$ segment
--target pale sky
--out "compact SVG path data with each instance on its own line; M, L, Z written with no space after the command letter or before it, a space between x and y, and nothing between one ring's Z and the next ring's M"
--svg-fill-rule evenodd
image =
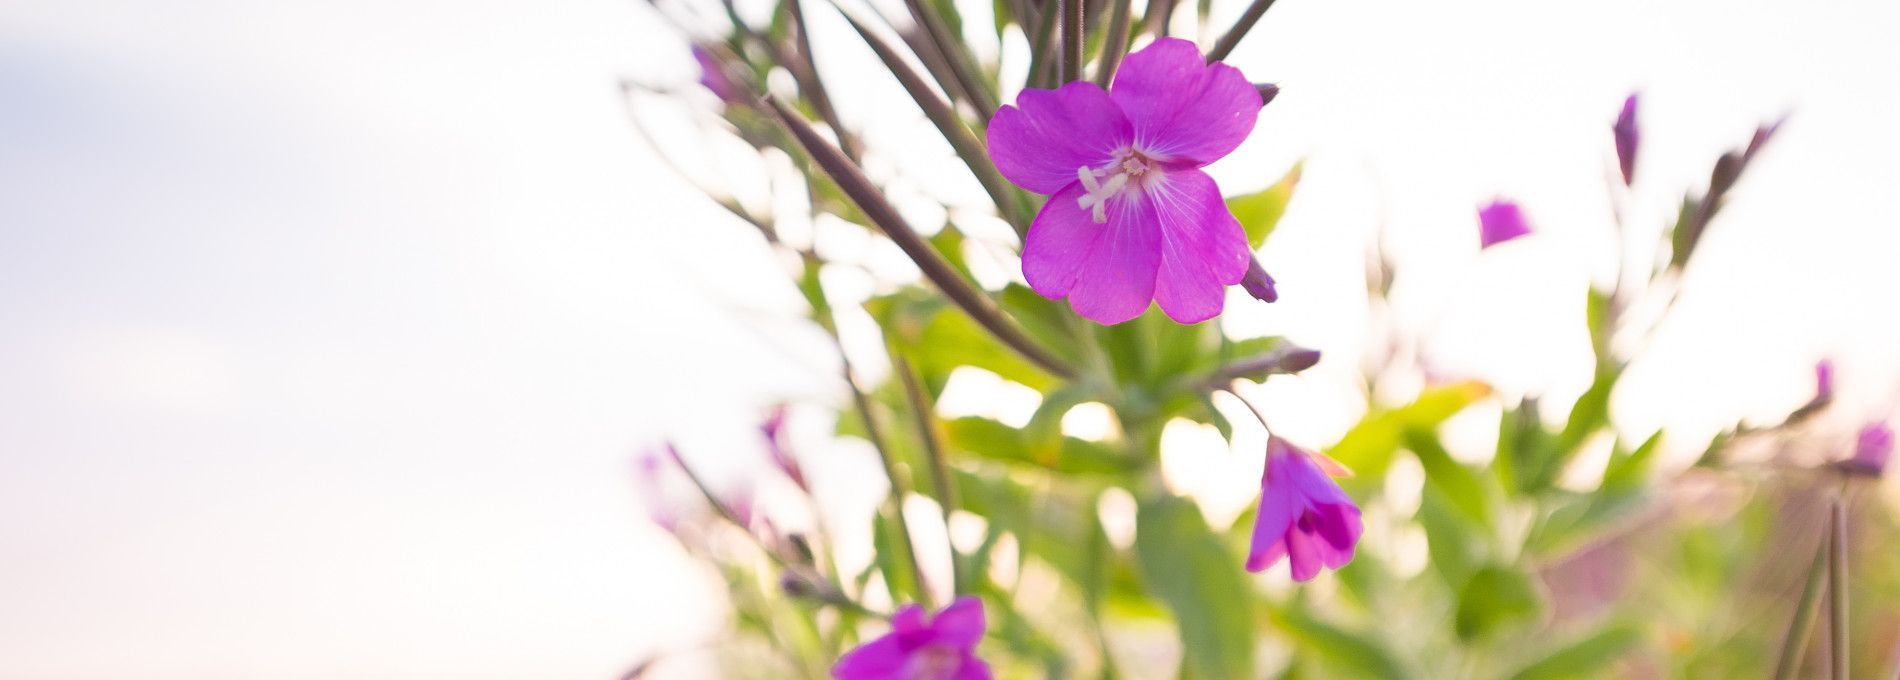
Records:
M683 45L637 0L399 2L15 0L0 6L0 597L0 680L126 678L607 678L654 649L695 645L717 633L718 603L667 537L645 525L630 476L632 450L666 436L727 471L756 462L750 422L767 401L835 399L824 347L792 323L798 304L758 239L672 176L627 126L618 80L686 86L694 75ZM1633 224L1659 230L1685 188L1701 188L1714 157L1784 110L1794 117L1736 190L1688 281L1678 319L1617 399L1618 417L1631 432L1671 425L1678 451L1737 416L1771 417L1806 399L1816 358L1838 358L1841 428L1893 413L1900 364L1891 259L1900 249L1890 191L1900 184L1900 96L1888 85L1900 56L1900 9L1887 2L1441 2L1282 0L1231 59L1252 78L1283 85L1249 143L1213 171L1232 194L1260 187L1306 157L1306 182L1263 257L1283 286L1276 306L1230 301L1229 331L1282 333L1329 354L1313 375L1268 390L1276 409L1315 400L1327 406L1278 420L1296 440L1325 445L1364 407L1342 384L1364 342L1357 301L1363 240L1383 220L1401 254L1400 313L1415 323L1438 323L1441 369L1493 379L1505 392L1575 395L1588 377L1578 312L1586 279L1608 274L1608 124L1627 91L1643 91L1644 147ZM951 159L927 145L873 163L911 209L930 216L920 197L969 197ZM888 82L868 77L844 113L876 145L929 128ZM1538 233L1478 257L1473 209L1498 193L1521 200ZM819 58L842 69L865 60L833 16L821 14ZM888 282L911 272L840 236L836 245ZM678 142L706 173L744 177L726 151ZM1217 24L1241 7L1217 1Z

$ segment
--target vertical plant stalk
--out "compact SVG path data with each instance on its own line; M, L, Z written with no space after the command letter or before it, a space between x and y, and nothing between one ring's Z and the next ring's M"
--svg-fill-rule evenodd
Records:
M1845 490L1833 505L1830 514L1828 579L1830 625L1829 629L1831 677L1835 680L1844 680L1848 679L1851 662L1849 647L1848 561L1847 538L1847 496Z
M949 102L938 97L919 74L909 66L889 44L878 38L861 22L840 7L836 7L901 84L953 148L997 206L999 213L1015 230L1020 238L1026 236L1027 224L1015 193L991 161L983 144L957 116Z
M1059 12L1044 11L1042 20L1038 22L1032 42L1031 59L1027 81L1027 87L1051 89L1054 72L1050 65L1056 58L1056 26L1060 20Z
M1132 13L1131 0L1114 0L1111 10L1110 22L1104 40L1094 81L1103 88L1109 87L1121 60L1124 56L1129 42L1129 25Z
M890 486L885 509L894 525L896 537L915 590L915 601L930 609L935 609L914 546L903 508L903 502L907 489L897 470L895 459L889 448L869 399L855 381L852 365L840 341L838 348L845 383L852 396L854 408L864 425L866 437L876 451ZM890 584L896 598L896 584Z
M930 399L921 386L916 370L902 356L893 354L894 370L901 376L907 399L915 417L923 450L926 455L934 493L940 506L947 537L951 514L958 508L956 491L944 448L941 434ZM950 551L952 558L952 592L960 595L966 591L962 562L956 558L955 549L953 544Z
M1082 57L1084 50L1084 33L1083 28L1084 0L1055 0L1061 19L1061 28L1060 83L1065 84L1080 79Z
M1168 36L1169 25L1174 8L1174 0L1149 0L1143 19L1143 30L1151 33L1157 38Z
M788 8L796 39L797 62L785 65L796 73L802 72L802 77L798 79L801 88L814 109L826 123L835 129L849 158L861 158L862 149L858 148L854 137L847 136L816 67L809 31L809 25L802 10L802 0L788 0L785 4Z
M1790 625L1782 646L1778 662L1772 676L1773 680L1791 680L1801 665L1801 660L1811 634L1830 547L1830 539L1824 536L1816 550L1801 596L1796 605Z
M1217 40L1214 46L1208 51L1206 58L1209 63L1221 60L1227 57L1237 45L1255 25L1268 9L1274 4L1274 0L1253 0L1233 26Z
M933 9L925 5L923 0L906 0L906 5L915 20L950 71L963 97L971 105L985 125L998 106L985 82L977 73L974 63L974 58L966 49L960 37L951 35L949 29Z
M905 252L931 282L948 298L1001 342L1057 377L1071 378L1075 373L1066 363L1036 343L988 297L971 285L929 244L916 233L861 171L795 113L789 110L775 98L768 95L762 99L762 106L774 112L779 120L811 157L839 186L880 230Z

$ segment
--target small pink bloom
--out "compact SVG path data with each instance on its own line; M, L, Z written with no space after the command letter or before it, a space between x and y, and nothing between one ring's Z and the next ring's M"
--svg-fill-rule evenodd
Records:
M1256 572L1264 570L1286 557L1290 559L1292 579L1303 582L1315 577L1322 566L1337 569L1350 561L1363 530L1359 509L1337 484L1323 472L1310 456L1277 437L1270 437L1262 480L1262 492L1246 569Z
M742 90L733 81L718 58L708 50L698 45L693 45L690 50L701 71L699 83L723 101L730 102L739 100Z
M1035 292L1052 299L1066 298L1077 314L1103 324L1117 324L1140 316L1153 301L1177 323L1198 323L1221 313L1226 287L1240 283L1247 271L1251 251L1241 226L1227 208L1214 181L1200 169L1233 151L1251 132L1262 104L1261 94L1236 68L1220 63L1208 64L1191 41L1165 37L1127 57L1109 91L1086 81L1071 82L1056 90L1024 89L1014 106L1002 106L988 130L988 147L1001 174L1027 190L1052 196L1031 224L1023 250L1023 274Z
M1530 229L1518 205L1508 200L1499 199L1479 209L1481 248L1487 248L1529 234Z
M1637 126L1636 118L1638 103L1638 94L1632 93L1626 98L1612 131L1621 174L1627 186L1633 182L1633 175L1640 138L1640 132Z
M1894 446L1894 434L1891 428L1884 423L1877 422L1868 424L1859 432L1855 454L1846 464L1852 470L1878 476L1883 472Z
M992 676L989 666L975 655L974 649L985 631L985 622L981 602L975 598L963 596L928 620L919 605L906 605L893 616L891 633L846 652L832 668L832 676L838 680L990 680Z

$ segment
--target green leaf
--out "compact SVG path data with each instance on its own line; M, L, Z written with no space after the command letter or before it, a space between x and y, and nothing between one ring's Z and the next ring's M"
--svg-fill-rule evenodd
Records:
M1543 602L1536 585L1529 574L1512 568L1497 566L1487 566L1474 573L1461 590L1455 618L1455 628L1460 638L1467 641L1503 630L1519 627L1535 619L1543 609Z
M1273 230L1284 213L1300 178L1303 163L1296 163L1280 180L1265 189L1258 192L1228 199L1227 204L1229 209L1239 221L1245 231L1251 248L1257 250Z
M1425 471L1428 483L1442 491L1450 502L1479 526L1488 526L1490 515L1490 493L1477 473L1452 459L1437 437L1435 430L1408 428L1402 435L1406 448L1414 452Z
M1641 640L1641 632L1628 624L1615 624L1601 629L1551 652L1543 658L1527 665L1511 676L1511 680L1568 680L1605 677L1610 666Z
M1173 611L1185 652L1184 676L1208 680L1254 677L1254 643L1251 622L1251 586L1238 559L1210 529L1194 502L1173 496L1145 502L1139 509L1135 547L1146 587Z
M1606 468L1601 487L1606 490L1625 490L1640 487L1645 480L1651 463L1662 439L1663 432L1659 429L1634 451L1625 456L1613 456Z
M1377 678L1384 680L1400 680L1411 675L1395 656L1372 636L1355 634L1316 618L1302 608L1289 607L1272 611L1269 619L1294 641L1301 652L1311 651L1338 667L1353 671L1348 677ZM1318 673L1313 677L1324 677Z
M1032 446L1026 432L997 421L979 417L965 417L943 422L946 441L951 447L978 457L1018 464L1027 464L1061 473L1121 473L1132 469L1138 464L1116 452L1113 448L1099 443L1058 435L1053 446L1042 445Z
M1366 478L1375 479L1382 475L1399 446L1401 434L1408 428L1433 428L1467 406L1490 393L1488 387L1481 383L1468 381L1426 389L1410 404L1394 409L1374 409L1325 452L1332 458Z

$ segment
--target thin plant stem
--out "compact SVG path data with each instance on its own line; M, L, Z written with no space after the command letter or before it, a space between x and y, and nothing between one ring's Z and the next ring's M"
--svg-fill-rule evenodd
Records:
M1073 368L1033 340L989 298L967 281L928 243L917 234L855 164L851 163L837 148L825 140L800 117L774 98L767 95L763 100L764 108L777 114L778 121L790 131L797 141L878 228L916 263L925 276L948 298L1001 342L1050 373L1065 378L1074 376Z
M1050 64L1056 57L1054 44L1056 31L1055 27L1059 22L1059 13L1054 11L1045 11L1037 24L1032 43L1031 58L1027 80L1027 87L1050 88L1053 74Z
M1807 581L1797 603L1779 655L1779 659L1772 676L1773 680L1790 680L1798 670L1813 627L1819 594L1823 581L1830 541L1824 536L1812 561Z
M894 369L902 379L907 400L913 411L923 449L926 455L934 494L938 502L947 532L952 513L958 508L958 499L939 428L929 397L925 393L915 369L902 356L893 356ZM965 593L965 580L961 560L955 559L955 549L952 545L952 592L959 595Z
M1083 24L1084 0L1055 0L1061 19L1061 46L1060 65L1061 77L1059 82L1064 84L1080 79L1084 37Z
M972 56L966 51L962 40L952 34L939 16L921 0L906 0L906 4L916 22L949 69L963 97L971 106L985 125L997 107L996 99L991 95L985 82L977 74Z
M1113 77L1126 50L1129 40L1129 25L1132 13L1131 0L1114 0L1111 10L1110 22L1104 40L1094 80L1100 86L1106 88L1111 85Z
M845 384L851 394L854 407L865 429L865 435L876 451L890 487L885 509L895 526L895 533L915 590L916 601L934 609L903 510L903 499L907 492L907 487L898 473L894 456L891 452L869 399L856 384L852 365L840 342L838 348Z
M1847 523L1847 498L1844 490L1831 507L1830 518L1828 580L1830 625L1829 629L1831 677L1835 680L1847 680L1851 663L1849 652L1849 615L1848 592L1850 585L1848 576Z
M831 126L836 130L849 157L855 159L861 157L862 150L856 147L855 137L848 137L842 125L816 67L809 32L809 26L802 9L802 0L788 0L786 3L796 36L797 62L785 65L795 73L802 73L803 77L798 79L814 110Z
M897 79L953 148L995 203L999 212L1021 238L1026 235L1027 229L1016 195L990 159L982 143L957 115L949 103L935 94L920 74L913 70L889 44L879 38L866 26L834 2L838 10Z
M1254 26L1269 8L1274 4L1274 0L1253 0L1233 26L1217 40L1205 57L1209 63L1225 59Z
M1156 38L1167 37L1169 29L1169 25L1174 8L1174 0L1149 0L1143 19L1144 31L1151 32Z

